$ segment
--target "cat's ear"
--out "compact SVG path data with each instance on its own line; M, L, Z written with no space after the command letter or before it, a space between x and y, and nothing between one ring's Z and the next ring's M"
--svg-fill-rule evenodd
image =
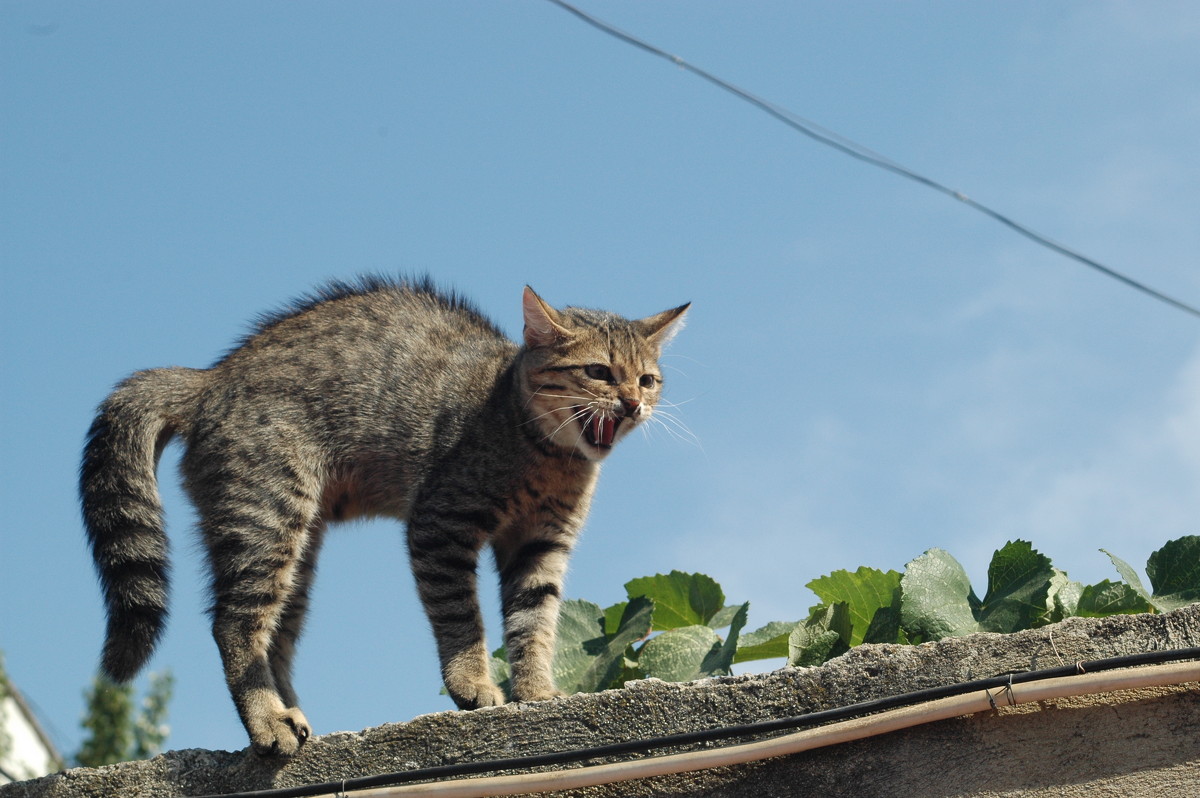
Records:
M566 337L568 333L561 323L561 318L557 311L543 300L527 284L523 294L524 340L529 348L550 345Z
M645 336L660 348L665 347L683 327L685 322L685 315L690 306L690 302L678 307L641 319L637 323Z

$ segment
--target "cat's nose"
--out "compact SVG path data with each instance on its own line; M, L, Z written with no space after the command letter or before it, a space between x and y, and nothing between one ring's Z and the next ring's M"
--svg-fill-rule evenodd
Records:
M623 397L619 400L625 416L631 416L635 415L639 412L641 403L637 398L627 398Z

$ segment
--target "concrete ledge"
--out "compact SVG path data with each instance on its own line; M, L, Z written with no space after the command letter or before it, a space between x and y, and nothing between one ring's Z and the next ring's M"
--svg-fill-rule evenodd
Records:
M336 733L313 738L293 760L269 763L248 752L172 751L150 760L93 769L77 769L0 788L0 798L76 798L120 795L181 796L234 792L326 782L430 766L560 751L790 716L1006 673L1157 650L1200 646L1200 604L1167 614L1068 620L1050 627L1009 635L977 635L918 646L864 645L821 667L674 684L652 680L630 683L626 688L535 704L513 705L470 712L443 712L353 733ZM576 796L855 796L861 798L906 795L939 796L1195 796L1200 779L1200 684L1148 689L1024 705L942 722L848 744L752 764L559 793Z

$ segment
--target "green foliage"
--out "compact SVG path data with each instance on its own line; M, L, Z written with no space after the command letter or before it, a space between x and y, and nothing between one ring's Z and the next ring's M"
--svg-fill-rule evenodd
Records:
M96 767L126 760L133 747L133 725L130 719L133 711L132 685L115 683L100 674L93 678L91 688L85 692L86 713L81 724L88 734L75 758L78 765L86 767Z
M900 616L898 612L901 574L891 570L884 572L874 568L860 567L854 572L840 570L809 582L807 586L826 604L844 603L848 612L849 632L843 639L847 646L855 646L865 642L894 642L899 629Z
M721 639L712 628L701 625L693 625L670 630L647 641L641 650L637 663L644 673L668 681L689 681L713 674L705 666L712 652L721 648Z
M908 563L902 579L901 625L916 642L972 633L980 631L975 613L982 604L971 587L969 578L960 564L945 550L934 548Z
M556 683L563 692L592 692L604 689L611 685L622 670L627 649L648 635L651 629L652 602L644 598L636 598L623 604L614 629L609 634L606 613L597 605L585 601L571 600L563 602L558 628L558 642L553 666Z
M805 667L815 666L848 650L849 646L846 640L850 638L852 625L848 603L839 602L831 605L822 604L812 608L808 619L798 624L789 637L788 664Z
M629 597L647 597L653 602L653 627L659 630L669 630L695 625L707 625L724 607L724 594L718 584L711 578L702 574L689 574L674 570L668 575L659 574L632 580L624 586Z
M1067 617L1078 615L1080 602L1083 596L1084 586L1080 583L1071 580L1065 571L1054 567L1047 598L1047 613L1044 617L1048 623L1056 623Z
M1200 600L1200 536L1187 536L1170 542L1150 556L1147 565L1147 574L1150 579L1152 592L1145 589L1136 573L1125 561L1102 549L1110 558L1119 574L1138 595L1159 612L1166 612Z
M1034 550L1028 542L1018 540L1009 543L994 554L988 573L988 589L982 601L977 597L962 566L948 553L939 549L932 549L908 564L902 580L901 624L914 643L979 632L1009 633L1036 626L1049 613L1062 611L1064 607L1051 602L1051 587L1057 576L1048 558ZM1059 572L1058 592L1062 592L1065 573Z
M158 752L170 729L165 724L167 709L173 689L173 678L169 672L164 674L151 674L149 690L143 700L140 710L135 711L132 685L115 683L102 675L95 676L91 686L85 693L86 711L81 725L88 732L74 760L78 766L93 767L134 759L150 758Z
M168 714L168 707L174 686L174 678L170 671L149 674L150 687L143 700L141 712L135 718L133 731L134 741L132 759L146 759L155 756L161 749L170 731L166 722Z
M1147 590L1134 569L1113 554L1108 554L1123 581L1084 585L1071 579L1027 541L1011 541L995 552L988 568L986 592L980 600L961 564L943 549L931 549L908 563L903 573L859 566L855 571L837 570L806 585L821 599L803 621L774 621L744 634L750 603L726 605L722 588L709 576L676 571L632 580L625 584L628 600L606 607L579 600L562 602L554 667L557 684L566 693L614 688L630 680L649 677L680 682L729 673L733 663L780 658L795 666L816 666L863 643L911 644L980 632L1010 633L1054 623L1068 617L1100 617L1122 613L1165 612L1200 600L1200 535L1171 541L1150 556L1146 569L1151 590ZM493 659L493 674L507 690L508 668L502 648Z
M1200 536L1188 536L1168 543L1150 556L1146 568L1153 590L1152 603L1165 610L1175 609L1200 600Z
M1049 558L1037 552L1030 543L1018 540L1011 542L995 553L988 571L988 589L977 614L980 625L984 631L1008 633L1036 626L1048 610L1048 602L1054 571Z
M740 635L737 650L734 657L733 663L757 660L787 657L789 652L789 638L797 623L791 622L773 621L757 630Z
M1099 583L1082 589L1074 614L1083 617L1101 617L1117 614L1132 614L1153 612L1153 607L1134 589L1124 582L1113 583L1107 579Z

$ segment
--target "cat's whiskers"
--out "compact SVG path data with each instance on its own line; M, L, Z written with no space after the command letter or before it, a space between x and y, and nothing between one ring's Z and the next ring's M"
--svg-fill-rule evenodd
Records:
M542 419L553 415L563 408L556 407L545 412L529 418L518 426L525 426L533 424Z
M682 374L687 374L682 369L667 362L670 360L675 359L686 360L701 367L708 368L708 364L693 357L677 353L672 352L670 353L664 353L661 357L660 362L663 366L672 368Z
M561 394L547 393L545 389L549 386L538 386L531 391L524 404L526 408L534 399L538 397L571 399L577 401L584 401L587 397L579 396L574 396L566 394ZM584 388L591 396L596 397L597 395L590 391Z
M661 398L656 406L663 406L673 408L677 408L696 400L694 399L688 399L678 402L672 402Z
M546 398L559 398L571 400L578 402L596 402L601 398L594 395L590 398L582 396L575 396L564 394L555 394L541 393L539 392L534 395Z
M587 408L579 408L569 416L552 431L544 436L543 440L550 440L573 421L582 419L586 416L589 417L595 413ZM579 435L582 438L582 425ZM557 408L561 410L565 408Z
M562 410L573 409L574 411L573 415L563 422L550 433L549 437L554 435L559 430L573 419L581 416L582 410L574 410L574 408L560 407L554 407L536 416L531 417L520 425L523 426L534 423L544 418L553 416Z
M564 399L576 402L584 402L584 405L574 404L570 408L576 408L573 418L580 417L597 404L595 400L588 400L584 397L558 394L535 393L526 402L526 408L535 396ZM534 423L541 419L568 408L559 406L552 408L528 419L520 424L523 426ZM568 419L555 430L551 435L555 434L572 419Z
M672 437L683 442L695 445L703 451L703 447L697 435L688 428L686 424L675 415L665 410L659 410L649 416L647 420L652 422L665 431ZM647 424L644 428L648 436L651 424Z

